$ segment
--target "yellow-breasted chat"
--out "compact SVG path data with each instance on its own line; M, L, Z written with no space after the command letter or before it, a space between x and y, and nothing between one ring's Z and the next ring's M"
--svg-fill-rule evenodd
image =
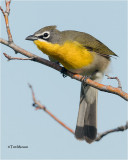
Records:
M106 46L101 42L92 36L86 33L82 32L74 31L72 30L60 31L55 27L57 26L47 26L43 28L34 33L34 34L27 37L26 40L31 40L35 43L39 50L48 55L50 60L52 61L61 63L66 69L71 71L72 72L80 74L85 76L91 76L91 79L97 82L101 82L103 76L106 70L110 63L110 58L111 56L115 56L117 55L113 52ZM97 133L97 89L94 88L88 85L83 85L82 83L81 87L80 102L76 128L75 132L75 136L76 138L81 140L85 140L89 143L93 142L95 140Z

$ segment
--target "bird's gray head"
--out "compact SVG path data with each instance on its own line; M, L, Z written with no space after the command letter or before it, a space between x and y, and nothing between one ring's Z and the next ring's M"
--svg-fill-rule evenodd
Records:
M26 40L32 40L30 41L39 40L50 42L56 44L54 43L59 43L61 38L61 32L55 28L57 27L55 26L47 26L35 32L34 34L27 37Z

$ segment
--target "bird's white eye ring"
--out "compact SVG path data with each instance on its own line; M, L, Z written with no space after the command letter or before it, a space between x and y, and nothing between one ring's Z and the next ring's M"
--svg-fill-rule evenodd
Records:
M47 32L43 32L43 39L48 39L50 36L50 32L46 31Z
M50 32L48 31L46 31L41 34L35 36L38 36L38 38L43 39L48 39L50 36Z

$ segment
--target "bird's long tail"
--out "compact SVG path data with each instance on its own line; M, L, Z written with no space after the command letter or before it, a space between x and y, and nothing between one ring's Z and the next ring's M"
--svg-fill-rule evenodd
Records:
M97 135L97 106L98 90L86 84L83 84L82 82L81 86L80 103L79 107L79 111L78 115L76 128L75 133L75 137L80 140L85 140L89 143L92 143L95 139ZM95 74L94 72L92 79L95 81L100 83L102 79L104 74L101 72L96 72Z
M94 88L90 86L85 84L86 85L82 84L81 87L80 103L79 107L79 111L77 120L77 124L75 132L75 135L77 139L84 140L84 139L89 143L93 142L95 140L97 133L97 89Z
M97 91L98 93L97 89L94 88L88 85L86 85L82 84L81 87L80 103L79 107L79 111L77 120L77 124L75 132L75 135L77 139L84 140L84 139L89 143L93 142L95 140L97 133Z

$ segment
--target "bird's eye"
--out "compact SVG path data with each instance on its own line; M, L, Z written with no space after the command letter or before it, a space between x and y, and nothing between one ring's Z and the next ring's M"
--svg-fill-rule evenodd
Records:
M43 39L48 39L50 36L50 32L46 31L43 33Z
M50 32L46 31L44 33L38 36L40 39L48 39L50 36Z
M43 36L44 37L46 38L50 35L48 33L44 33Z

